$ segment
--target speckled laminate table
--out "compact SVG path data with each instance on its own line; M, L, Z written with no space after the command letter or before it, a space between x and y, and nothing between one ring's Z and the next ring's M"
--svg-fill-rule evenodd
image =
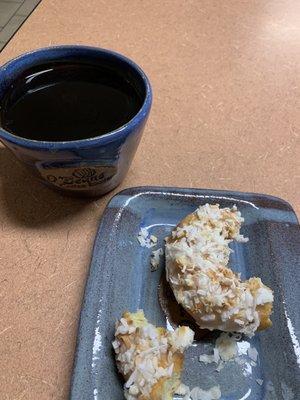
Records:
M27 50L49 45L68 43L88 44L113 49L133 58L148 74L153 85L154 97L153 109L141 144L123 187L142 185L167 185L263 192L286 198L300 215L299 199L300 81L300 1L284 0L221 1L213 0L126 1L122 0L43 0L0 55L0 64ZM85 200L64 198L31 181L23 169L4 148L0 148L0 391L2 400L67 399L79 313L95 232L104 207L112 193L99 200Z

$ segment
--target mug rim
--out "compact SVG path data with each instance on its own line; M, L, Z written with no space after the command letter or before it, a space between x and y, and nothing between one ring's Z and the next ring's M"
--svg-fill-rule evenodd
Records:
M36 49L23 53L0 66L0 84L1 82L1 71L14 67L18 61L22 60L40 53L53 51L57 50L61 51L74 49L88 51L105 55L109 55L129 65L141 78L145 87L145 96L142 105L137 113L126 123L120 127L102 135L89 138L67 141L56 141L36 140L24 138L13 134L0 126L0 138L8 141L19 146L39 149L43 149L43 148L56 150L71 149L75 147L80 148L86 148L95 145L103 145L127 136L133 130L146 118L150 110L152 102L152 90L150 82L147 76L138 64L137 64L129 58L115 51L94 46L80 45L59 45L55 46L49 46Z

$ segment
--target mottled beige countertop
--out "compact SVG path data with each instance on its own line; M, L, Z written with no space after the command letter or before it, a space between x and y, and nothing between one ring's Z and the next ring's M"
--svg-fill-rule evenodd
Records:
M300 83L300 2L273 0L184 0L153 1L139 0L63 0L43 0L0 55L0 64L25 51L43 46L67 43L89 44L116 50L135 60L147 73L153 85L154 103L144 137L122 188L140 185L161 185L241 190L266 193L285 198L300 213L299 195ZM98 200L85 200L65 198L32 181L23 169L4 148L0 148L0 225L1 229L0 320L0 400L67 399L79 313L95 232L104 207L112 194Z

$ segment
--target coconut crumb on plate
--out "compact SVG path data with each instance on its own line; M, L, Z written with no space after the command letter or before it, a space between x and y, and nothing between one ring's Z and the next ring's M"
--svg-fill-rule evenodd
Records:
M215 370L216 372L220 372L224 367L225 366L225 362L224 361L220 361L216 369Z
M151 266L151 271L156 271L158 268L160 260L160 258L163 254L163 250L164 249L160 248L156 250L153 250L151 254L151 261L150 259Z
M150 248L156 246L158 240L156 236L154 235L150 235L149 237L149 233L147 229L142 227L139 232L137 238L137 239L142 247Z
M258 353L256 349L257 348L251 347L249 347L249 349L247 351L249 357L252 361L256 362L258 358Z
M238 350L236 341L232 336L227 333L224 332L217 338L216 343L216 348L218 351L220 358L224 361L228 361L235 358L237 356Z
M216 344L213 350L213 354L203 354L199 356L199 361L205 364L214 363L218 364L214 371L220 372L224 367L226 362L235 360L238 352L236 339L231 335L227 333L222 333L216 341Z
M188 386L182 383L181 383L178 387L175 392L176 395L179 395L184 396L190 392L190 390Z
M154 235L150 235L150 241L153 243L157 243L158 240L156 236Z

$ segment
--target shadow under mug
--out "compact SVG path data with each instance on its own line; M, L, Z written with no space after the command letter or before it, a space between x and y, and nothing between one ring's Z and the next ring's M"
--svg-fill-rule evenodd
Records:
M131 120L121 127L106 134L86 139L70 141L55 141L32 140L15 135L0 127L0 139L13 153L40 181L57 190L71 194L87 196L97 196L105 194L119 185L126 175L140 140L152 104L152 93L150 84L146 75L134 62L120 54L111 51L93 47L72 45L44 48L24 54L8 62L0 68L0 104L8 89L17 83L19 77L33 67L54 62L73 62L112 67L122 73L142 93L143 99L141 107Z

